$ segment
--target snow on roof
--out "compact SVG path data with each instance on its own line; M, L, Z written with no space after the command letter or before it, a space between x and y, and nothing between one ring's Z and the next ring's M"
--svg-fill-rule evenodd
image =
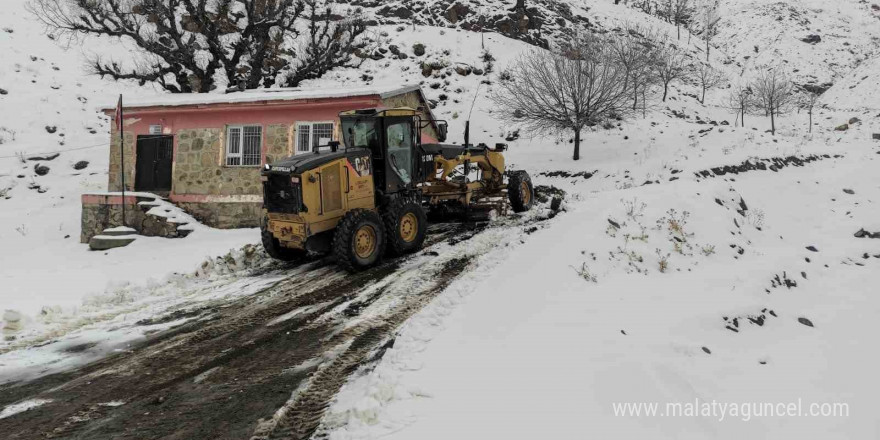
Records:
M420 85L377 86L348 88L289 88L254 90L222 94L218 93L192 94L172 94L143 99L127 100L123 99L124 108L168 107L217 104L249 103L271 101L290 101L310 99L333 98L339 98L377 95L383 99L389 97L420 90ZM115 103L110 106L103 107L102 111L113 111L116 107Z

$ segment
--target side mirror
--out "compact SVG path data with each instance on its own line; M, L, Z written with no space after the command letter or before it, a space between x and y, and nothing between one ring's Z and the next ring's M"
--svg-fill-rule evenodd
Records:
M328 146L330 146L332 152L337 152L341 142L333 140L335 141L330 141L328 144Z
M442 121L438 123L437 127L438 131L437 136L438 134L438 142L445 142L447 138L447 134L448 126L447 122L443 121Z

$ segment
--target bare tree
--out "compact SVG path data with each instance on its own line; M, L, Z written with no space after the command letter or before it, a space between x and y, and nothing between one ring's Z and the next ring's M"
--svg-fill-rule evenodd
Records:
M788 76L779 68L769 68L759 72L751 87L754 92L755 103L757 107L765 112L771 118L771 133L775 135L776 127L776 117L787 112L795 101L794 88L793 84Z
M672 44L666 44L658 51L653 70L663 87L663 96L662 101L665 102L668 95L668 90L671 83L687 79L689 75L689 66L686 55L676 46Z
M334 67L346 65L358 43L358 37L365 29L364 22L357 13L346 19L337 20L331 10L332 0L30 0L29 8L45 24L54 36L67 36L72 41L89 36L104 36L134 43L141 58L125 66L116 61L93 57L90 61L91 71L118 80L135 80L142 84L152 81L170 92L206 92L215 88L218 74L229 84L241 84L248 88L273 85L282 74L306 78L321 74ZM299 46L303 26L308 30L307 39Z
M355 15L348 19L338 21L334 19L331 8L327 7L322 11L310 5L307 21L308 25L306 35L300 47L298 61L294 63L284 80L284 87L295 87L305 80L319 78L325 73L337 67L350 66L351 54L365 45L359 39L366 29L366 23L362 16ZM302 0L313 4L316 0Z
M720 12L720 8L718 0L704 0L705 2L701 8L701 18L703 30L702 31L703 37L706 43L706 59L708 63L709 61L711 42L717 35L719 30L718 25L721 19Z
M750 87L742 82L737 82L731 87L727 97L728 107L736 111L737 116L736 120L740 120L742 124L742 127L745 127L745 115L748 113L752 106L752 99L753 93Z
M701 104L705 104L705 98L707 90L723 85L726 81L725 75L720 71L713 68L707 64L698 62L693 69L694 76L701 88L702 92L700 102Z
M815 108L818 103L821 94L809 90L805 90L798 100L798 104L800 108L804 109L807 113L809 118L809 133L813 132L812 131L813 122L813 113Z
M681 37L680 32L682 26L686 26L692 20L695 13L695 9L693 4L693 0L666 0L667 13L669 21L675 25L677 30L677 38L679 41Z
M638 107L640 95L644 99L649 88L654 84L656 77L653 73L652 69L656 62L657 47L655 43L657 32L649 28L643 28L636 24L627 23L623 28L623 34L607 41L610 49L625 74L626 86L631 92L633 98L631 110L635 111Z
M624 71L607 45L598 39L581 37L570 47L563 51L548 51L535 49L522 55L502 77L492 97L496 105L504 110L501 119L533 131L551 133L560 130L570 130L574 132L574 145L573 160L580 160L581 132L588 126L595 126L605 119L624 115L627 109L627 99L629 92Z

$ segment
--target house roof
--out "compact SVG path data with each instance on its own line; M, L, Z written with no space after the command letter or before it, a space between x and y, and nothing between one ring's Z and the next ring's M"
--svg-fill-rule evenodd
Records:
M384 98L421 90L419 85L395 86L378 86L347 88L340 87L328 88L288 88L257 90L252 90L223 94L212 93L194 94L173 94L143 99L123 100L124 108L176 107L187 106L221 104L254 103L276 101L292 101L329 98L341 98L367 96L377 96ZM103 112L112 112L117 108L115 104L102 108Z
M150 98L127 100L123 99L123 105L125 109L152 109L214 105L254 104L293 102L303 100L326 99L377 96L382 99L412 92L418 92L420 99L433 127L437 131L437 122L419 85L415 84L404 85L357 87L347 88L343 87L321 88L287 88L251 90L222 94L218 93L186 94L169 94ZM116 103L101 109L105 114L112 115L116 108Z

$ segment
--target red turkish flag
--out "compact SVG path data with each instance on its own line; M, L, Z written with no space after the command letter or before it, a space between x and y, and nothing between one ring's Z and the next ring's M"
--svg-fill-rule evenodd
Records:
M121 133L123 130L123 104L122 95L120 95L115 114L115 119L117 131Z

